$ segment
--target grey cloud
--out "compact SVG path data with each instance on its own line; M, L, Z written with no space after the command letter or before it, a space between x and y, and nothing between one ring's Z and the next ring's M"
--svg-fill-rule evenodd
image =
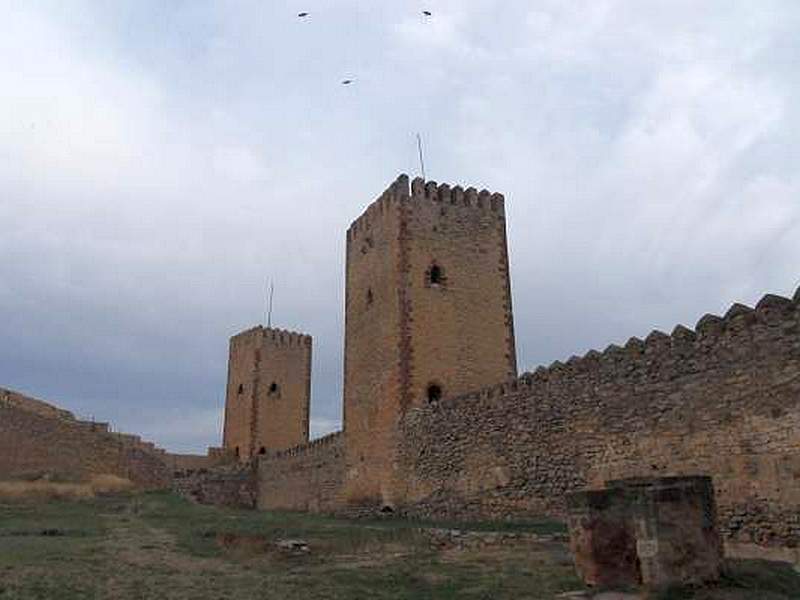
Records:
M297 23L292 3L118 3L104 7L91 3L11 3L0 24L0 384L37 394L175 449L199 451L218 440L228 336L263 319L266 279L276 280L276 323L314 335L313 430L319 434L336 428L340 417L344 235L347 226L399 171L416 172L415 132L423 132L430 178L488 188L506 193L519 361L523 368L695 320L704 312L722 311L733 301L755 302L764 291L792 294L798 282L798 83L800 9L791 2L745 3L515 2L440 2L430 23L418 18L412 2L354 3L315 7L313 21ZM355 86L339 86L342 76L356 77Z

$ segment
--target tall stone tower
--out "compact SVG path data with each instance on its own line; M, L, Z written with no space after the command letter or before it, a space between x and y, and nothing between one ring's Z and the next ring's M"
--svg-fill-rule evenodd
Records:
M308 442L312 336L259 326L232 336L230 346L223 443L224 447L233 452L242 460L273 450L283 449Z
M380 502L390 505L402 494L402 476L396 469L397 421L406 410L517 376L503 196L415 179L409 188L408 176L402 175L352 224L347 233L344 417L347 446L347 480L345 492L350 502Z

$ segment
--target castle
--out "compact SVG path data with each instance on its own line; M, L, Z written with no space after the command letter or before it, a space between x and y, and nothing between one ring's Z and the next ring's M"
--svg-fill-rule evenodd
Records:
M352 224L347 233L343 430L309 442L309 418L312 339L307 335L257 326L231 338L223 449L211 449L208 456L169 454L135 436L111 432L107 424L81 421L68 412L16 392L0 389L0 479L47 476L83 479L108 473L127 478L143 488L172 487L197 501L354 515L382 512L447 519L527 519L537 516L564 517L570 492L602 488L606 481L645 476L711 476L717 501L719 525L729 556L788 559L800 565L800 289L790 298L766 294L753 308L735 303L723 316L704 315L692 329L678 324L670 333L658 332L517 375L503 196L400 177Z
M503 196L416 180L410 186L407 176L401 176L347 231L344 379L344 425L349 497L390 505L402 481L397 481L397 425L401 416L413 409L517 376ZM223 445L242 460L308 442L311 336L256 326L231 338Z
M309 442L311 336L258 326L231 338L223 446L254 471L258 507L351 513L379 511L448 518L517 518L538 514L563 515L565 494L615 478L648 475L711 474L720 506L721 527L729 545L746 554L749 548L789 553L794 561L800 541L800 289L793 299L766 295L754 309L736 303L724 316L705 315L693 330L679 325L669 334L656 331L647 336L518 376L517 369L503 195L416 180L401 175L347 230L343 431Z

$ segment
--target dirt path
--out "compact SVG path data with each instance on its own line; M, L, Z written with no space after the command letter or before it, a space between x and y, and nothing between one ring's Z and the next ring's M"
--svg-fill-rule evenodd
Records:
M108 531L101 545L103 558L110 562L107 576L102 586L102 597L125 598L165 598L179 600L191 598L223 598L248 597L246 590L258 588L260 576L246 565L218 558L193 556L180 549L173 535L163 530L150 526L141 518L131 512L115 515L103 515Z

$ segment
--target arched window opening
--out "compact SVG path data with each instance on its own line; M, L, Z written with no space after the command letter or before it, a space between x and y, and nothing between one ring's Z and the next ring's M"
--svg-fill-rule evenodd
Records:
M436 287L443 286L446 282L444 270L440 265L433 263L426 272L426 284L430 287Z
M441 399L442 395L442 391L441 387L437 384L432 383L428 386L427 391L427 399L429 403L433 403L437 402Z
M266 448L263 446L261 446L259 450L259 455L265 455L266 453Z
M237 445L237 447L235 447L235 455L238 459L240 456L240 449Z
M366 301L367 306L369 306L373 303L374 297L372 290L370 288L367 290Z
M277 383L273 381L270 385L269 388L269 392L270 394L274 394L278 391L279 387Z
M237 392L239 395L243 394L244 390L244 388L243 384L239 384L238 387Z

